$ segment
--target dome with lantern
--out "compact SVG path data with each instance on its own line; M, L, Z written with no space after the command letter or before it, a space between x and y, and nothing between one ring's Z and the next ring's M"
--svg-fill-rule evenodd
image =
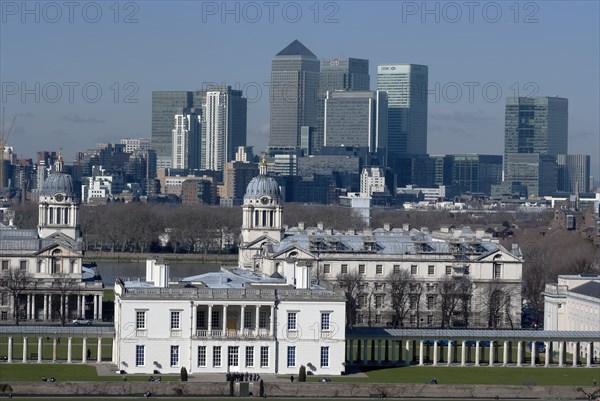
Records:
M266 160L264 157L259 164L259 175L253 178L248 185L245 194L245 199L259 199L265 196L268 196L279 201L281 194L279 186L273 178L266 175L267 171L267 165Z

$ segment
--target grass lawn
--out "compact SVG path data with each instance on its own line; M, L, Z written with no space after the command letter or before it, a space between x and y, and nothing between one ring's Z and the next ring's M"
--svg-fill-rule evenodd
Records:
M439 384L484 384L507 385L522 385L526 382L538 385L559 385L582 386L592 386L595 379L600 384L600 370L593 368L541 368L485 367L424 367L414 366L410 367L387 368L367 371L368 378L352 377L334 377L332 381L341 382L392 383L427 383L433 378L437 378ZM310 381L318 381L320 377L308 377Z
M56 378L57 381L121 381L123 377L118 375L108 376L98 376L94 366L77 364L39 364L35 363L23 364L6 364L4 363L0 365L0 377L3 382L26 381L40 381L43 376ZM150 375L126 375L128 381L147 381ZM180 380L180 375L175 375L168 376L160 374L161 380L168 381Z

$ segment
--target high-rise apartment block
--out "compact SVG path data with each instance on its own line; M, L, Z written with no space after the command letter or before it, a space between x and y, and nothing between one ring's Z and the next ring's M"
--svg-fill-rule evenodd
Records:
M200 139L202 124L202 117L201 110L193 108L183 108L174 116L175 126L172 132L172 167L178 169L196 169L200 168L200 158L201 154Z

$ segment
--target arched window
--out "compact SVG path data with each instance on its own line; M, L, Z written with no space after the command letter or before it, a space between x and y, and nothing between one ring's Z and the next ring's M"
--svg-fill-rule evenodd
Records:
M57 274L62 273L62 259L61 250L57 249L53 251L52 252L51 261L51 265L50 274Z

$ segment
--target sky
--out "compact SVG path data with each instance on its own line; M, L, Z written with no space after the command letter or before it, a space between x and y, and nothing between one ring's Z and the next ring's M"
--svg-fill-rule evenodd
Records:
M426 64L429 70L428 154L476 153L503 155L505 98L511 96L557 96L569 98L569 154L590 154L595 181L600 180L600 1L582 1L228 1L10 1L0 0L0 104L6 109L5 127L17 116L8 144L22 157L35 157L35 151L62 149L67 162L73 159L75 152L95 147L96 143L117 142L124 137L151 137L151 93L156 90L197 90L217 81L242 90L248 99L248 142L258 154L267 146L269 135L269 82L272 57L296 38L319 57L356 57L370 60L371 89L376 89L377 64L402 63Z

